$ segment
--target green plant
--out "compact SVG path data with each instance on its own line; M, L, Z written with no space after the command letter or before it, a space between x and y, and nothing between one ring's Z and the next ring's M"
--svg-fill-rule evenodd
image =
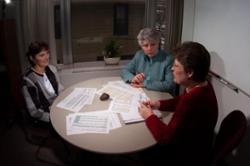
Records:
M117 42L115 39L110 39L106 44L104 48L104 56L108 58L116 57L120 57L121 55L121 45L118 43Z

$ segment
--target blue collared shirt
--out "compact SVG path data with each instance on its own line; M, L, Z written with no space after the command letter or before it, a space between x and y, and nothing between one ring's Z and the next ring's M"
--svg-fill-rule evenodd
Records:
M173 81L173 75L171 70L173 63L173 59L172 55L170 55L161 50L159 50L155 56L151 58L146 55L142 50L138 50L140 51L137 51L134 57L126 66L121 72L121 76L124 81L129 83L137 73L144 73L145 77L144 83L144 87L150 90L162 91L166 92L173 93L175 88L175 84Z

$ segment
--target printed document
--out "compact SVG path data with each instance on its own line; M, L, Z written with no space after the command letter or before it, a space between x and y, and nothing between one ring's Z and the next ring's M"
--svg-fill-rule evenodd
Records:
M110 130L115 129L121 127L121 123L120 123L118 115L114 113L110 113L109 111L105 110L101 111L94 111L82 113L78 113L70 114L66 117L66 125L67 135L79 134L88 133L100 133L105 134L109 133Z
M108 119L108 115L102 114L98 114L94 115L82 113L76 113L75 115L71 116L69 116L68 120L70 120L67 128L70 131L75 131L74 134L81 133L108 133L109 131Z
M93 100L96 90L96 88L75 88L69 95L57 104L57 108L58 107L69 110L74 112L78 112L83 107L87 104L91 104Z

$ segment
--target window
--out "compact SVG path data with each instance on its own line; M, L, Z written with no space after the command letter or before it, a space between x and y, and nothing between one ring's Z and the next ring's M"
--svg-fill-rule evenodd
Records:
M61 37L61 32L60 23L61 25L60 16L60 5L55 5L54 8L54 19L55 33L55 37L56 39L60 39Z
M114 7L114 17L113 15L114 23L113 21L114 29L114 35L119 36L128 35L128 4L115 4Z
M102 52L105 45L107 41L111 38L115 38L122 46L122 59L131 58L138 49L138 46L136 37L140 29L145 26L145 0L135 0L131 1L125 0L124 1L120 0L114 0L92 1L84 1L86 0L79 1L71 0L71 2L62 9L62 7L56 10L64 10L63 14L67 13L65 19L70 18L69 25L71 26L68 28L65 26L61 28L62 32L62 38L56 38L57 60L60 63L72 63L93 61L102 60L103 58ZM68 41L70 41L69 45L71 53L64 52L62 47L66 47ZM70 35L67 36L71 39L63 39L64 31L69 31ZM59 31L54 33L59 37ZM72 56L69 58L65 58L65 54L67 56ZM55 31L59 30L55 27ZM66 25L63 22L61 25ZM66 2L67 0L61 0ZM66 40L65 42L62 40Z

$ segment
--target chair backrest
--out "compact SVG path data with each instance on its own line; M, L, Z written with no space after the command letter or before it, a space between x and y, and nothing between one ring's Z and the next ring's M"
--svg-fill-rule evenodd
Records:
M215 165L223 160L227 155L231 153L233 149L237 147L242 139L246 132L247 126L247 120L245 116L242 112L238 110L233 110L235 111L230 112L223 120L221 124L217 135L215 139L214 147L213 152L213 157L212 161L214 165Z
M51 125L46 123L47 122L41 122L34 118L32 118L29 112L25 102L24 95L22 95L23 105L21 110L20 108L20 126L22 130L24 133L26 141L30 143L31 144L38 145L42 144L44 140L48 138L50 133L50 129Z

